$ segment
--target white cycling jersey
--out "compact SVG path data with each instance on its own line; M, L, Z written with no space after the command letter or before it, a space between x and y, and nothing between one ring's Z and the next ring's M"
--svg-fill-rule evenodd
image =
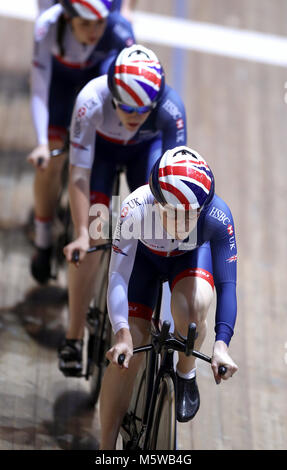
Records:
M148 184L137 189L126 198L122 206L121 215L116 228L113 241L113 253L110 264L109 273L108 305L109 313L114 332L118 331L122 328L129 328L128 323L128 290L129 280L133 269L138 243L142 243L150 250L159 256L166 257L180 255L192 249L196 249L196 242L190 242L174 239L167 233L162 224L159 208L155 201Z
M76 101L72 117L70 133L71 142L70 159L70 163L77 166L89 169L92 167L94 156L95 136L95 132L103 136L106 140L123 145L130 141L137 131L128 131L122 124L116 112L112 103L112 96L108 87L107 78L107 74L90 81L82 90L79 94Z
M48 144L48 124L49 118L48 105L49 91L52 67L52 61L51 59L53 55L63 63L73 67L84 67L95 46L93 45L84 45L77 41L72 31L71 26L67 23L63 45L64 45L65 55L61 58L57 42L57 22L63 11L61 4L56 4L41 14L36 21L34 34L35 40L33 63L31 74L31 93L32 91L31 104L32 116L38 139L39 144Z

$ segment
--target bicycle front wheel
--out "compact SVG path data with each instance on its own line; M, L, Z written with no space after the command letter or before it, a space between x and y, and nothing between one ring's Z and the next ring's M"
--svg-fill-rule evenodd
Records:
M93 352L92 359L90 362L90 401L92 405L96 404L98 400L101 387L101 383L104 372L108 364L108 361L105 356L106 352L110 348L111 344L111 329L109 321L107 312L99 312L99 318L98 329L94 337L90 336L90 340L93 344Z
M101 268L98 274L95 289L95 295L93 301L93 306L90 310L94 328L92 333L89 338L90 346L88 346L89 377L90 387L90 400L92 405L95 405L99 396L101 385L102 377L109 361L105 357L107 350L111 347L112 333L110 322L108 316L106 300L108 279L108 269L110 253L108 252L103 252L101 259Z
M161 379L156 400L153 423L152 424L148 448L151 450L176 450L176 409L175 390L173 381L171 377L166 375Z

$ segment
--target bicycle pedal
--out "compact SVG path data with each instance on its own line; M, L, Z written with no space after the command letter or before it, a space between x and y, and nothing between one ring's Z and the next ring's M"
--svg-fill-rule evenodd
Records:
M82 367L73 366L71 365L67 365L67 363L63 361L60 361L59 364L59 368L62 373L67 377L75 377L80 378L84 376L86 375L82 373Z

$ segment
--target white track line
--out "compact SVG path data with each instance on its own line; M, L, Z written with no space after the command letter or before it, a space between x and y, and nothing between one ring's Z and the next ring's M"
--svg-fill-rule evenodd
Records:
M155 43L213 54L220 55L285 67L287 66L287 38L278 36L250 31L224 27L212 24L196 22L159 15L137 12L135 15L135 34L143 41L151 42Z
M235 29L207 23L203 23L136 11L134 15L134 29L138 42L143 41L207 53L284 67L287 67L287 38L273 35L244 30ZM37 13L37 4L36 0L14 0L6 3L6 0L0 0L0 15L35 21Z

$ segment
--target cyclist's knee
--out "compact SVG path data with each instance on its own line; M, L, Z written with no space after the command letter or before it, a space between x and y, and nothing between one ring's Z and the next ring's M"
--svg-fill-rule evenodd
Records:
M190 300L188 307L191 318L191 321L193 321L197 324L205 322L206 317L212 298L209 294L209 292L204 289L196 289L195 293Z
M187 317L189 322L195 322L198 326L204 323L213 297L213 289L210 284L201 278L193 277L189 277L181 280L175 287L172 294L172 306L173 314L180 317L184 313L185 317Z
M132 336L134 348L142 345L146 343L148 339L150 331L150 322L142 318L130 317L129 319L130 331Z

